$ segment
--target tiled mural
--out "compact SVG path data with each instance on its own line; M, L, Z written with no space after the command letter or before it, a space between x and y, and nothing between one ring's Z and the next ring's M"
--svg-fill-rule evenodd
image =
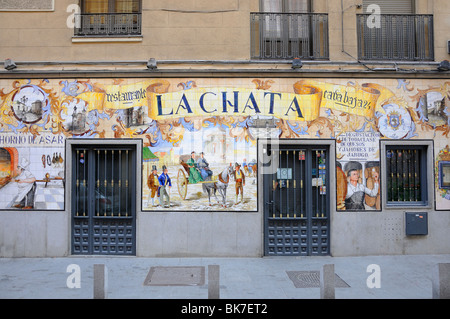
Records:
M384 168L380 167L380 139L417 140L434 140L435 208L439 210L450 210L450 193L448 167L450 137L450 81L441 80L363 79L261 79L172 78L168 79L122 79L0 80L0 210L61 210L65 209L64 196L66 167L65 138L139 138L143 140L142 210L199 211L210 210L257 211L257 139L260 134L254 124L260 119L272 119L276 125L271 135L278 138L323 138L336 140L337 194L337 210L380 210L381 182ZM363 204L357 204L349 197L357 191L364 192ZM388 156L401 156L387 151Z

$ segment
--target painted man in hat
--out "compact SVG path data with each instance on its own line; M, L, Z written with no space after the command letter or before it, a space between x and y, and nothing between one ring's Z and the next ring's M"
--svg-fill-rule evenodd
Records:
M168 174L168 170L166 166L164 164L162 167L163 173L159 176L160 194L160 200L164 207L170 207L170 197L169 192L172 185L171 184L171 180Z
M29 165L29 161L23 157L18 167L21 173L14 179L18 186L18 195L16 199L17 204L13 207L25 209L30 209L34 208L34 201L35 183L36 179L32 173L28 169Z
M154 208L155 204L155 201L154 203L155 196L157 197L160 205L161 205L159 190L160 185L159 182L159 177L157 173L157 169L156 165L153 165L151 174L148 177L147 184L151 192L150 191L149 202L150 200L151 198L151 204Z
M374 189L369 189L359 182L359 171L355 168L350 168L347 174L348 181L346 198L345 199L345 204L346 210L365 210L364 199L365 194L373 197L377 196L379 185L379 177L377 172L373 170L372 175L374 183Z
M239 203L238 202L238 196L240 193L241 201L242 204L243 200L243 186L245 186L245 175L243 171L242 172L241 167L239 163L235 163L235 170L233 174L234 174L234 178L236 183L235 185L236 189L236 195L235 204Z

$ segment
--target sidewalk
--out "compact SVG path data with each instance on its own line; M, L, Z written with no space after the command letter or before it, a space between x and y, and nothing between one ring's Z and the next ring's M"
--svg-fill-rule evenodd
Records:
M335 299L432 299L432 275L437 263L450 263L450 255L409 255L403 256L325 257L275 257L253 258L151 258L129 257L97 257L31 258L0 258L0 299L93 299L93 264L105 264L108 271L108 286L107 295L108 299L208 299L208 265L220 265L220 299L320 299L320 288L296 288L292 279L288 276L288 272L321 271L324 264L334 264L335 274L348 286L335 288ZM204 266L204 281L201 285L183 286L176 285L168 286L149 286L144 284L151 267L162 267L185 266ZM68 288L67 283L68 278L72 273L67 271L67 267L73 263L79 266L81 275L80 288ZM368 277L372 275L372 270L368 272L367 267L372 264L380 265L380 288L368 288L367 283Z

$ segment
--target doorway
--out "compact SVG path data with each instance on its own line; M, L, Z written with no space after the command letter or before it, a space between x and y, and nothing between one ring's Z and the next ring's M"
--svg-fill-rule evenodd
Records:
M294 255L301 256L330 255L330 145L313 145L303 141L292 144L268 144L266 151L272 158L276 159L276 168L263 174L264 210L264 255Z
M71 149L72 174L71 187L72 243L72 254L97 255L135 255L136 245L136 146L123 144L115 145L83 144L85 145L73 145Z

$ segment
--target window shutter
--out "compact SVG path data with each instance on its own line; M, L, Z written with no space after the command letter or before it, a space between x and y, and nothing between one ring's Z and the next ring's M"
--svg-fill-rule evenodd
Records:
M271 12L297 13L301 12L305 13L309 12L309 0L261 0L260 3L262 12Z
M411 0L363 0L363 7L364 13L372 13L367 11L367 7L371 4L375 4L379 5L381 10L381 14L414 14L413 1Z

